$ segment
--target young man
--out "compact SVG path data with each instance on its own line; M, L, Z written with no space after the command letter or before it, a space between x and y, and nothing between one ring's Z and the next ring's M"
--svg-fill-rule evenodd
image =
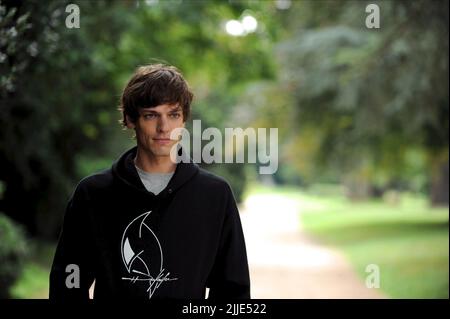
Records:
M50 275L50 298L60 300L89 299L89 288L95 280L94 299L118 298L125 299L186 298L205 298L206 287L210 288L209 299L231 299L250 298L250 280L244 238L238 211L231 189L226 181L200 168L188 158L177 164L171 160L170 151L172 147L178 147L178 141L169 139L172 130L183 127L190 113L190 106L193 96L181 74L175 67L157 64L139 67L123 91L120 108L123 114L122 125L135 130L137 146L127 151L107 170L83 179L78 185L68 204L60 237Z

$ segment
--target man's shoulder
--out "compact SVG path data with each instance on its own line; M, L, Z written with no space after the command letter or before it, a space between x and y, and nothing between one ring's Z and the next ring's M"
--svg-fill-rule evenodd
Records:
M209 188L207 189L212 189L227 190L225 191L231 190L231 188L229 182L224 178L202 168L199 168L199 172L197 176L197 179L199 183L203 186Z
M85 177L78 182L77 189L89 192L97 190L104 190L109 189L112 185L113 181L113 177L112 170L109 168L92 174Z

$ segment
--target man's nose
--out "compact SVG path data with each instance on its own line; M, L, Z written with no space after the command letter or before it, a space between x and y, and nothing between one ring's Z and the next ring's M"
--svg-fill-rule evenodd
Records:
M169 130L169 126L168 119L164 116L160 116L158 121L158 125L157 127L158 131L163 132L167 132Z

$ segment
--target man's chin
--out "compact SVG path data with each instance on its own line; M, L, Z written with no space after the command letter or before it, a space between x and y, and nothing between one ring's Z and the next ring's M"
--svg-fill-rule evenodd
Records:
M166 156L170 156L170 152L172 147L172 145L165 145L161 146L157 146L152 148L152 153L156 156L160 156L164 157Z

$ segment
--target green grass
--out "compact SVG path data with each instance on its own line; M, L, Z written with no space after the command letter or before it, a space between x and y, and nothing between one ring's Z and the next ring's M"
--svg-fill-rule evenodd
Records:
M55 247L54 243L38 242L34 242L30 256L25 262L24 268L20 277L11 289L11 294L12 298L21 299L44 299L48 298L49 278L50 269Z
M381 200L354 202L348 200L337 191L320 194L289 187L271 188L258 186L251 189L247 194L259 194L270 193L289 197L300 201L302 227L321 243L338 248L345 254L363 281L367 277L366 268L369 264L378 264L380 271L380 285L382 290L388 297L397 298L449 298L449 208L430 208L425 197L404 193L397 204L389 204Z

